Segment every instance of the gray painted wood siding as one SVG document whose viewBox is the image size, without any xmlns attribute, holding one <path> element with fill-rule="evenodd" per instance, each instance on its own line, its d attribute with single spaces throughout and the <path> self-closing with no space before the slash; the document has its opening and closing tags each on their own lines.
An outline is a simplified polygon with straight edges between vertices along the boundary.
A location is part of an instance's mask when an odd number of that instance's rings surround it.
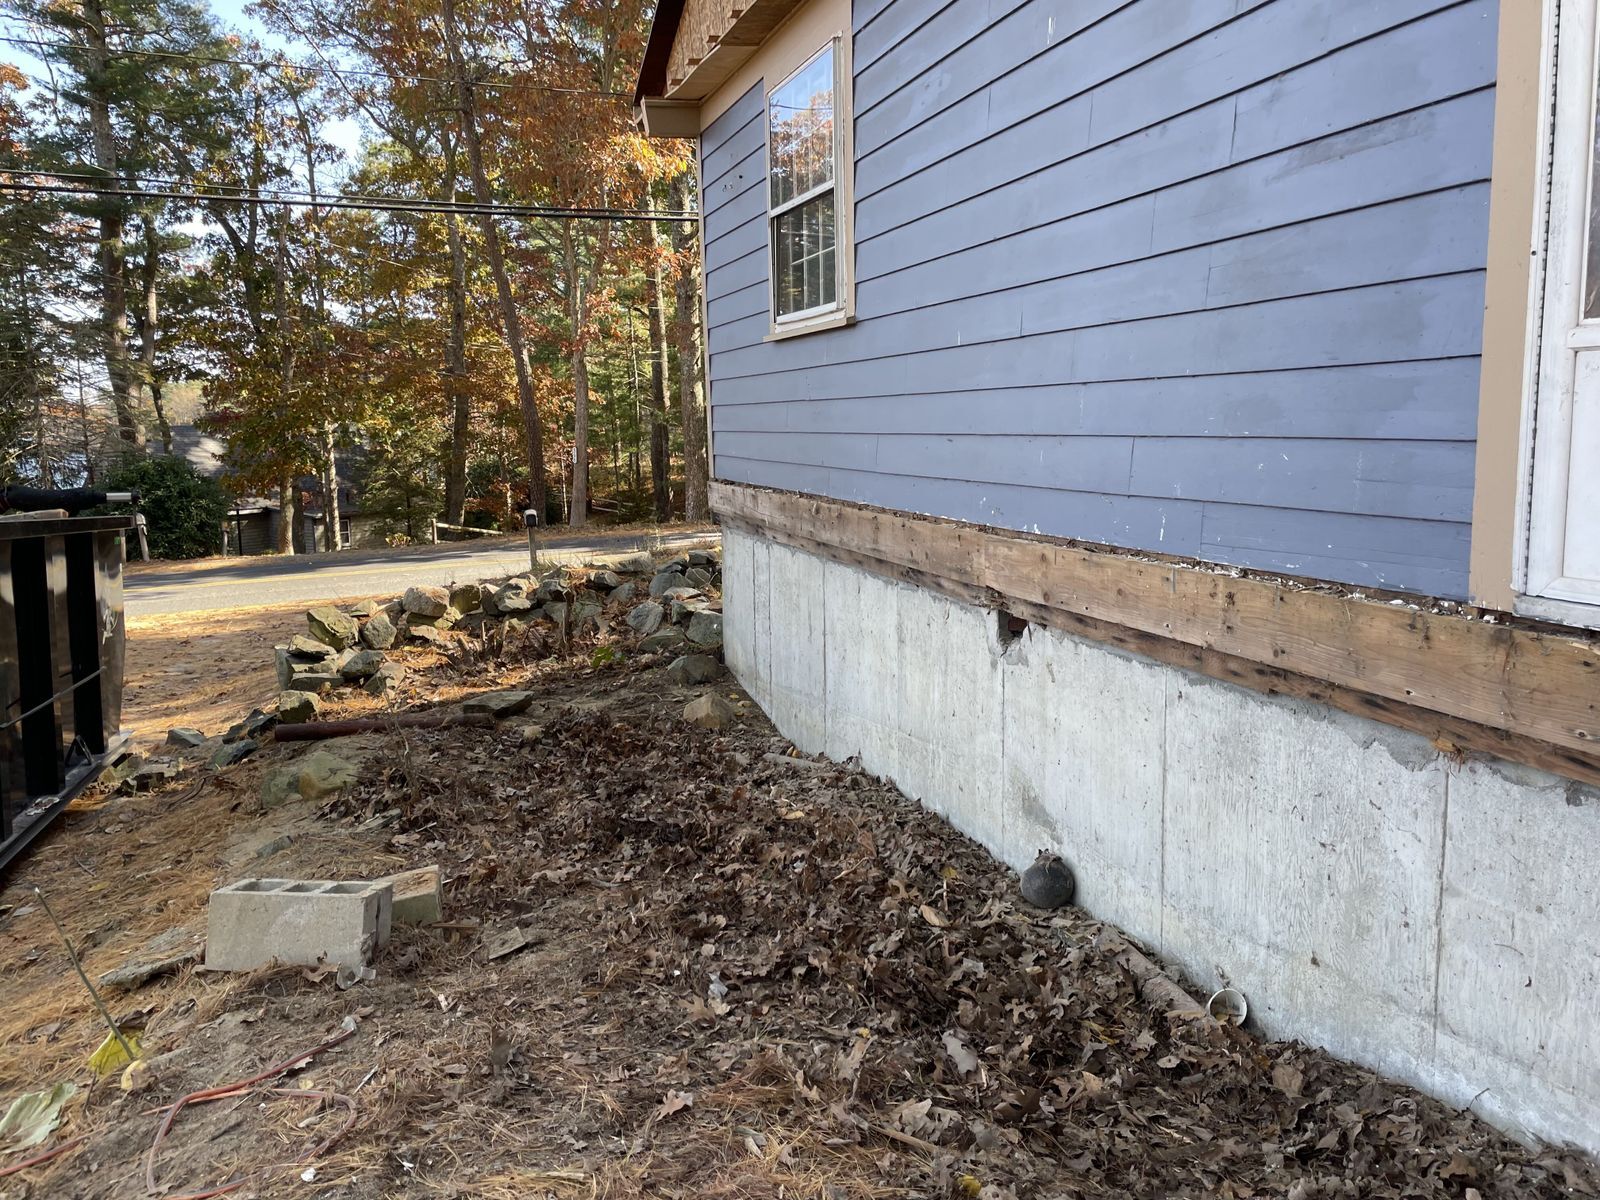
<svg viewBox="0 0 1600 1200">
<path fill-rule="evenodd" d="M 856 325 L 770 343 L 761 85 L 715 120 L 702 139 L 712 419 L 717 476 L 954 518 L 1352 583 L 1463 597 L 1466 589 L 1494 95 L 1497 0 L 859 0 L 855 3 Z"/>
</svg>

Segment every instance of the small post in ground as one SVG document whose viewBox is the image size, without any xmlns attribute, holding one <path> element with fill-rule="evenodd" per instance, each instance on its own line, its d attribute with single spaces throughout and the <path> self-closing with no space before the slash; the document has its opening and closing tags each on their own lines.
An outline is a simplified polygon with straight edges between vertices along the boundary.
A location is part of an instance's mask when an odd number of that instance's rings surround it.
<svg viewBox="0 0 1600 1200">
<path fill-rule="evenodd" d="M 523 511 L 523 516 L 526 529 L 530 559 L 530 570 L 538 571 L 539 561 L 536 531 L 539 523 L 539 514 L 532 508 Z"/>
</svg>

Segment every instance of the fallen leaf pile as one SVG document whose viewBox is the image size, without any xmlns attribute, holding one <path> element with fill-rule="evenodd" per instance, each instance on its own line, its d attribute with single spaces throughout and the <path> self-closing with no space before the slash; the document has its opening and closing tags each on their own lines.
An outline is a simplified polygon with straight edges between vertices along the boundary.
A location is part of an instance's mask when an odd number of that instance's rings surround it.
<svg viewBox="0 0 1600 1200">
<path fill-rule="evenodd" d="M 504 734 L 464 751 L 461 738 L 430 734 L 413 752 L 410 777 L 386 785 L 407 798 L 401 848 L 422 838 L 453 865 L 452 906 L 481 915 L 487 925 L 548 929 L 550 944 L 504 961 L 528 973 L 500 988 L 544 987 L 539 1007 L 566 1013 L 481 1094 L 500 1113 L 534 1113 L 557 1096 L 550 1073 L 578 1070 L 602 1098 L 562 1166 L 604 1180 L 606 1161 L 636 1164 L 626 1195 L 761 1194 L 736 1167 L 757 1161 L 791 1195 L 1250 1197 L 1531 1197 L 1597 1194 L 1595 1165 L 1575 1154 L 1525 1148 L 1474 1118 L 1300 1044 L 1263 1044 L 1248 1032 L 1151 1008 L 1115 955 L 1123 941 L 1075 909 L 1043 914 L 1019 901 L 1013 876 L 967 839 L 881 783 L 851 769 L 783 761 L 783 744 L 759 716 L 720 736 L 678 721 L 673 705 L 558 715 L 531 748 Z"/>
</svg>

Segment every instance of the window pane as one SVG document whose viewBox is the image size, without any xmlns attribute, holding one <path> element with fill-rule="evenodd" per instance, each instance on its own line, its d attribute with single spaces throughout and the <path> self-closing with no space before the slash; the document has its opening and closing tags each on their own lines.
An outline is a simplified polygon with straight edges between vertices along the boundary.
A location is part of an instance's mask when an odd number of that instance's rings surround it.
<svg viewBox="0 0 1600 1200">
<path fill-rule="evenodd" d="M 833 51 L 831 46 L 769 97 L 769 155 L 772 207 L 776 207 L 832 180 L 834 170 Z"/>
<path fill-rule="evenodd" d="M 1591 185 L 1589 204 L 1583 319 L 1588 320 L 1600 317 L 1600 113 L 1597 112 L 1591 144 Z"/>
<path fill-rule="evenodd" d="M 774 255 L 774 293 L 777 316 L 833 305 L 836 301 L 836 273 L 834 195 L 831 190 L 775 217 L 773 221 Z"/>
</svg>

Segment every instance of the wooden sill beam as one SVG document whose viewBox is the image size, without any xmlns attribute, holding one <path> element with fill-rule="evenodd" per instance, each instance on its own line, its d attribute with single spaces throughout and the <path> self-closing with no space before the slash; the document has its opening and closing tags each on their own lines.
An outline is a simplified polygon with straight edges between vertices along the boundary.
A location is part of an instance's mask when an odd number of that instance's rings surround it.
<svg viewBox="0 0 1600 1200">
<path fill-rule="evenodd" d="M 1560 630 L 1421 611 L 1421 606 L 1362 598 L 1310 583 L 1303 586 L 1192 564 L 1154 561 L 1076 543 L 716 480 L 711 485 L 712 509 L 725 521 L 818 553 L 1061 629 L 1263 691 L 1303 696 L 1427 735 L 1446 749 L 1475 750 L 1519 761 L 1587 782 L 1600 783 L 1600 646 Z"/>
</svg>

